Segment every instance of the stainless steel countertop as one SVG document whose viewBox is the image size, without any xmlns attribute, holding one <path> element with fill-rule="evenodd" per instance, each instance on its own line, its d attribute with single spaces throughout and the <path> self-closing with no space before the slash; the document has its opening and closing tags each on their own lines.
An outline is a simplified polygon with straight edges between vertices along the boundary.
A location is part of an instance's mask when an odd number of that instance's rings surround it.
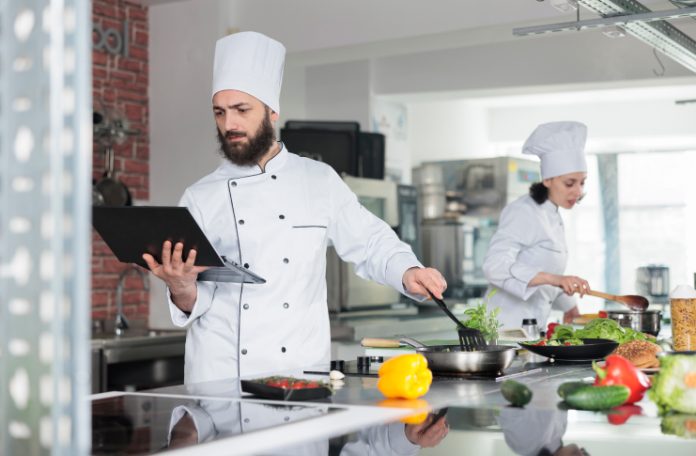
<svg viewBox="0 0 696 456">
<path fill-rule="evenodd" d="M 563 441 L 584 447 L 591 454 L 624 454 L 652 456 L 658 451 L 672 455 L 696 455 L 696 441 L 661 433 L 661 420 L 654 405 L 646 398 L 638 404 L 642 410 L 641 416 L 633 416 L 622 426 L 610 424 L 608 414 L 601 412 L 562 411 L 556 389 L 563 382 L 594 377 L 594 373 L 588 364 L 558 364 L 542 363 L 540 371 L 514 379 L 529 386 L 533 392 L 533 400 L 523 409 L 510 408 L 500 393 L 500 383 L 490 380 L 471 380 L 457 379 L 435 380 L 421 404 L 412 403 L 405 408 L 393 408 L 384 404 L 384 398 L 376 387 L 377 379 L 366 377 L 346 377 L 344 386 L 326 401 L 297 403 L 270 401 L 253 398 L 241 392 L 238 379 L 163 388 L 140 392 L 138 401 L 148 398 L 199 403 L 236 404 L 242 422 L 246 404 L 260 406 L 269 412 L 285 405 L 287 410 L 304 407 L 324 408 L 325 412 L 305 421 L 285 423 L 281 421 L 261 430 L 244 431 L 226 436 L 221 434 L 208 444 L 190 447 L 179 454 L 205 454 L 211 456 L 226 454 L 232 444 L 236 454 L 286 454 L 283 449 L 298 442 L 317 442 L 398 421 L 398 417 L 429 409 L 449 408 L 450 433 L 437 447 L 419 450 L 418 454 L 431 455 L 472 454 L 515 454 L 508 446 L 514 437 L 499 416 L 512 413 L 520 416 L 560 416 L 564 420 L 561 432 Z M 520 424 L 533 435 L 539 423 L 530 421 Z M 279 375 L 309 376 L 296 372 L 275 372 Z M 169 423 L 162 421 L 159 426 L 167 430 Z M 515 363 L 525 363 L 524 357 L 516 359 Z M 251 422 L 258 422 L 259 416 L 251 416 Z M 170 416 L 164 413 L 160 420 L 168 420 Z M 329 409 L 346 411 L 331 413 Z"/>
</svg>

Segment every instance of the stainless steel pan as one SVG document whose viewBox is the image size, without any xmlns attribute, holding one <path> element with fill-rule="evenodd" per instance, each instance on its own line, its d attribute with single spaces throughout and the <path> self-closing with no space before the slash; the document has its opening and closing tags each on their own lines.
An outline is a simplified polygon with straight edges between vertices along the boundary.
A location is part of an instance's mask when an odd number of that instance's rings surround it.
<svg viewBox="0 0 696 456">
<path fill-rule="evenodd" d="M 399 347 L 405 344 L 414 348 L 426 357 L 430 369 L 439 373 L 502 373 L 512 362 L 516 353 L 516 347 L 496 345 L 489 345 L 477 351 L 462 351 L 460 345 L 427 346 L 416 340 L 408 337 L 403 337 L 398 340 L 371 338 L 366 338 L 361 341 L 363 346 L 371 347 L 392 348 Z"/>
</svg>

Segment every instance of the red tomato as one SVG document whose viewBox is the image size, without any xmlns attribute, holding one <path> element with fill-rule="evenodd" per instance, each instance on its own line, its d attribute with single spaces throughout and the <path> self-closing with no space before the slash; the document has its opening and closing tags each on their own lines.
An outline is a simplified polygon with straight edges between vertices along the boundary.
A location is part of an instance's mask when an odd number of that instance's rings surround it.
<svg viewBox="0 0 696 456">
<path fill-rule="evenodd" d="M 295 382 L 290 385 L 290 389 L 301 389 L 305 388 L 307 384 L 305 381 L 300 380 Z"/>
</svg>

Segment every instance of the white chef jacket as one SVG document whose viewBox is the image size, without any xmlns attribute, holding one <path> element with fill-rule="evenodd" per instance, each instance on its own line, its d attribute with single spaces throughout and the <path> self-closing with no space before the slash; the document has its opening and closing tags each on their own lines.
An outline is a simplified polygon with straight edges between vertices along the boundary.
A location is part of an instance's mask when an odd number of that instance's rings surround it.
<svg viewBox="0 0 696 456">
<path fill-rule="evenodd" d="M 552 307 L 566 312 L 576 305 L 575 298 L 565 294 L 561 288 L 549 285 L 528 286 L 529 282 L 541 271 L 553 274 L 564 274 L 567 262 L 567 250 L 563 222 L 556 205 L 549 200 L 539 205 L 528 194 L 507 205 L 501 213 L 498 229 L 492 238 L 483 265 L 483 271 L 489 283 L 486 300 L 489 309 L 501 308 L 498 319 L 505 328 L 520 328 L 524 318 L 535 318 L 540 327 L 544 327 Z"/>
<path fill-rule="evenodd" d="M 544 449 L 548 450 L 549 455 L 555 453 L 563 444 L 562 439 L 567 427 L 567 412 L 562 410 L 529 408 L 505 407 L 501 409 L 498 421 L 503 432 L 506 443 L 516 454 L 526 456 L 536 456 Z"/>
<path fill-rule="evenodd" d="M 187 189 L 180 203 L 188 208 L 218 253 L 265 278 L 266 284 L 248 284 L 197 282 L 197 299 L 190 314 L 184 313 L 174 305 L 168 292 L 171 317 L 175 325 L 188 328 L 185 353 L 185 383 L 216 380 L 322 364 L 330 362 L 330 332 L 326 284 L 326 247 L 330 241 L 341 258 L 354 264 L 357 275 L 392 287 L 403 293 L 402 276 L 407 269 L 422 266 L 406 243 L 401 242 L 388 225 L 365 209 L 335 171 L 326 164 L 289 153 L 283 145 L 281 151 L 266 164 L 265 171 L 256 166 L 238 166 L 226 160 L 216 170 Z"/>
</svg>

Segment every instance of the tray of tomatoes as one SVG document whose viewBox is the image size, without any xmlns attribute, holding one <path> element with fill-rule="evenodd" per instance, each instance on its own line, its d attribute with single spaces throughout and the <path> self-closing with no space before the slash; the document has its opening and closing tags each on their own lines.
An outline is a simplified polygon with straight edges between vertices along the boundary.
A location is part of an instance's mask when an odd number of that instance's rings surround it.
<svg viewBox="0 0 696 456">
<path fill-rule="evenodd" d="M 321 381 L 308 379 L 280 376 L 273 376 L 264 378 L 245 380 L 241 380 L 241 387 L 243 392 L 249 393 L 255 396 L 268 399 L 301 401 L 306 400 L 321 399 L 330 396 L 333 392 L 327 384 Z"/>
</svg>

